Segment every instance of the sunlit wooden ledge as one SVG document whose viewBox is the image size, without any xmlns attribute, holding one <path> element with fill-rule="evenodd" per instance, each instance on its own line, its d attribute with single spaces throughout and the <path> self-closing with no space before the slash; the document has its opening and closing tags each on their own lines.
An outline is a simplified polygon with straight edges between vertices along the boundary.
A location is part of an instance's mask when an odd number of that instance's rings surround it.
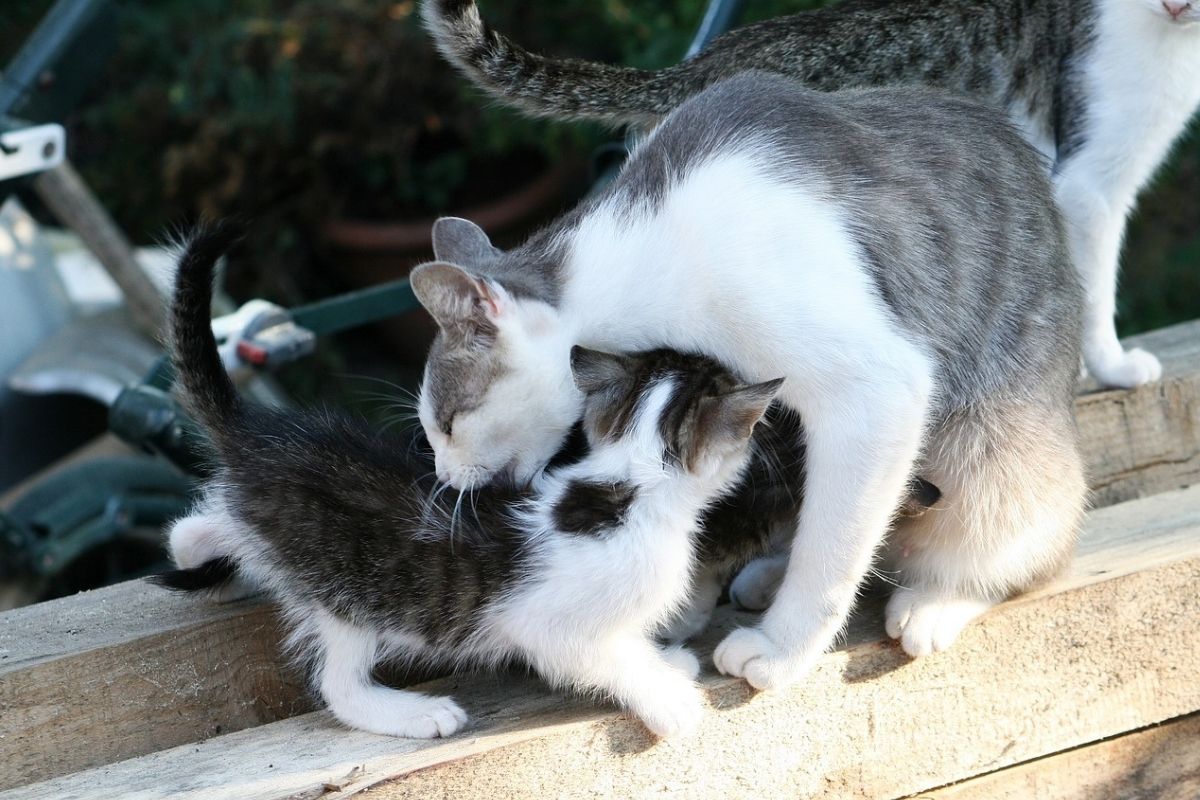
<svg viewBox="0 0 1200 800">
<path fill-rule="evenodd" d="M 269 607 L 251 602 L 218 607 L 130 583 L 0 615 L 0 791 L 0 797 L 335 797 L 365 791 L 365 797 L 755 797 L 772 796 L 901 797 L 925 791 L 930 797 L 1097 797 L 1095 789 L 1124 778 L 1186 786 L 1196 775 L 1195 713 L 1200 706 L 1200 487 L 1180 490 L 1200 473 L 1200 325 L 1193 323 L 1150 334 L 1148 346 L 1166 358 L 1167 378 L 1140 391 L 1090 393 L 1079 400 L 1080 428 L 1098 501 L 1072 569 L 1052 586 L 999 607 L 966 632 L 954 650 L 914 663 L 882 637 L 878 604 L 864 603 L 842 648 L 827 656 L 799 687 L 755 696 L 740 682 L 705 675 L 712 709 L 697 737 L 654 744 L 635 722 L 616 712 L 553 695 L 531 678 L 465 675 L 428 684 L 428 690 L 453 693 L 473 716 L 472 727 L 448 741 L 414 742 L 346 731 L 310 706 L 276 654 L 277 631 Z M 753 618 L 726 610 L 700 649 L 708 651 L 724 630 Z M 1055 769 L 1089 773 L 1092 783 L 1048 780 Z"/>
</svg>

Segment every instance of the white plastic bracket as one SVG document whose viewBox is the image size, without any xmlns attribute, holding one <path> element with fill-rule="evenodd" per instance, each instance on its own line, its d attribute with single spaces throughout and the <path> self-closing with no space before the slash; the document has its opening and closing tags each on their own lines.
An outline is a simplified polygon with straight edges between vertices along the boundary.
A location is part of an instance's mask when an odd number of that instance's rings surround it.
<svg viewBox="0 0 1200 800">
<path fill-rule="evenodd" d="M 65 130 L 61 125 L 52 123 L 13 130 L 0 135 L 0 181 L 54 168 L 63 162 L 65 153 Z"/>
</svg>

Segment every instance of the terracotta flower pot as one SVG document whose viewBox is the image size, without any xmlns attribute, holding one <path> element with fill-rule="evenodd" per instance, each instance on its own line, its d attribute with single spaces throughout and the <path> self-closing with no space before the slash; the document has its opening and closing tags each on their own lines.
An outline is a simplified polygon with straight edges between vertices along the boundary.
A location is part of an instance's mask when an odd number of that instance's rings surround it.
<svg viewBox="0 0 1200 800">
<path fill-rule="evenodd" d="M 322 235 L 337 271 L 354 288 L 363 288 L 405 277 L 414 266 L 432 258 L 431 230 L 436 216 L 421 219 L 380 222 L 333 219 L 322 227 Z M 493 237 L 516 237 L 553 212 L 572 187 L 580 184 L 584 171 L 579 159 L 567 159 L 547 168 L 542 174 L 510 193 L 490 202 L 446 213 L 470 219 L 481 226 Z M 404 365 L 421 366 L 436 328 L 432 320 L 423 309 L 402 314 L 379 325 L 388 346 L 395 351 Z"/>
</svg>

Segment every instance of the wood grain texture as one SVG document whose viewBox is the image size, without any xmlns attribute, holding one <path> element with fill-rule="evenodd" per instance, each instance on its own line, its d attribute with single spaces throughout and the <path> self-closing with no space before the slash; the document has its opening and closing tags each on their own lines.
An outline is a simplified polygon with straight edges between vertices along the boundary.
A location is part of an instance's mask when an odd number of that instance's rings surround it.
<svg viewBox="0 0 1200 800">
<path fill-rule="evenodd" d="M 1193 714 L 1156 726 L 988 774 L 918 796 L 917 800 L 1098 800 L 1106 798 L 1125 800 L 1194 800 L 1200 796 L 1200 714 Z"/>
<path fill-rule="evenodd" d="M 893 797 L 919 792 L 1200 710 L 1200 687 L 1194 669 L 1200 660 L 1200 493 L 1200 486 L 1092 512 L 1079 557 L 1064 578 L 1033 595 L 1005 604 L 968 629 L 953 650 L 913 663 L 882 637 L 878 604 L 865 603 L 842 648 L 824 657 L 803 684 L 787 691 L 753 695 L 744 683 L 708 674 L 703 678 L 712 707 L 697 737 L 654 743 L 640 725 L 624 715 L 554 695 L 529 678 L 465 676 L 424 685 L 429 692 L 453 694 L 473 716 L 472 726 L 449 741 L 413 742 L 342 730 L 324 712 L 306 715 L 18 789 L 0 798 L 75 798 L 119 791 L 122 797 L 265 798 L 343 796 L 365 790 L 370 798 L 698 797 L 755 798 L 766 796 Z M 753 618 L 725 610 L 703 652 L 726 630 Z"/>
<path fill-rule="evenodd" d="M 251 602 L 217 609 L 200 600 L 175 597 L 139 584 L 128 584 L 0 616 L 0 787 L 39 780 L 280 719 L 308 706 L 293 676 L 283 669 L 276 647 L 278 635 L 270 608 Z M 1100 392 L 1082 395 L 1078 403 L 1082 443 L 1099 506 L 1194 482 L 1200 472 L 1200 322 L 1171 327 L 1132 341 L 1161 355 L 1167 373 L 1162 383 L 1130 392 Z M 1051 590 L 1062 591 L 1072 579 L 1086 583 L 1102 575 L 1087 573 L 1088 546 L 1101 541 L 1101 569 L 1127 571 L 1150 566 L 1149 556 L 1175 557 L 1177 544 L 1161 526 L 1180 531 L 1161 505 L 1119 507 L 1092 519 L 1093 530 L 1106 527 L 1106 533 L 1086 539 L 1075 569 Z M 480 708 L 495 705 L 486 693 L 475 695 Z M 863 642 L 876 637 L 875 622 Z M 540 690 L 531 689 L 530 699 L 543 696 Z M 1140 535 L 1160 524 L 1149 537 Z"/>
<path fill-rule="evenodd" d="M 1128 339 L 1125 345 L 1143 347 L 1160 356 L 1165 371 L 1162 381 L 1129 391 L 1087 391 L 1076 401 L 1080 440 L 1096 507 L 1200 483 L 1200 321 L 1192 321 Z"/>
<path fill-rule="evenodd" d="M 198 598 L 176 596 L 140 581 L 122 584 L 0 614 L 0 787 L 9 787 L 123 759 L 202 738 L 283 718 L 311 707 L 291 673 L 282 669 L 277 650 L 278 630 L 270 608 L 253 602 L 216 607 Z"/>
</svg>

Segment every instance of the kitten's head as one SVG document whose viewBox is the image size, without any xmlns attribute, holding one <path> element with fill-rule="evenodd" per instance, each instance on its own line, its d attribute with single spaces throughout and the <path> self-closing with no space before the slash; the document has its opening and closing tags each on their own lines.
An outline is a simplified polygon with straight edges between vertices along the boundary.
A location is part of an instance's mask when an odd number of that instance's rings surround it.
<svg viewBox="0 0 1200 800">
<path fill-rule="evenodd" d="M 1187 0 L 1137 0 L 1153 13 L 1174 25 L 1193 27 L 1200 21 L 1200 3 Z"/>
<path fill-rule="evenodd" d="M 628 470 L 635 483 L 649 483 L 674 476 L 687 476 L 713 492 L 736 479 L 749 454 L 751 434 L 773 400 L 783 379 L 745 386 L 713 359 L 666 350 L 620 355 L 604 353 L 577 346 L 571 350 L 571 368 L 577 386 L 584 395 L 584 429 L 595 460 L 612 459 L 614 471 Z"/>
<path fill-rule="evenodd" d="M 427 359 L 418 406 L 420 420 L 432 445 L 439 479 L 461 490 L 496 481 L 527 485 L 554 455 L 581 412 L 582 396 L 572 381 L 569 363 L 571 340 L 556 310 L 546 303 L 514 293 L 487 276 L 502 256 L 481 229 L 464 219 L 440 219 L 433 230 L 436 261 L 415 268 L 410 279 L 415 294 L 440 327 Z"/>
</svg>

